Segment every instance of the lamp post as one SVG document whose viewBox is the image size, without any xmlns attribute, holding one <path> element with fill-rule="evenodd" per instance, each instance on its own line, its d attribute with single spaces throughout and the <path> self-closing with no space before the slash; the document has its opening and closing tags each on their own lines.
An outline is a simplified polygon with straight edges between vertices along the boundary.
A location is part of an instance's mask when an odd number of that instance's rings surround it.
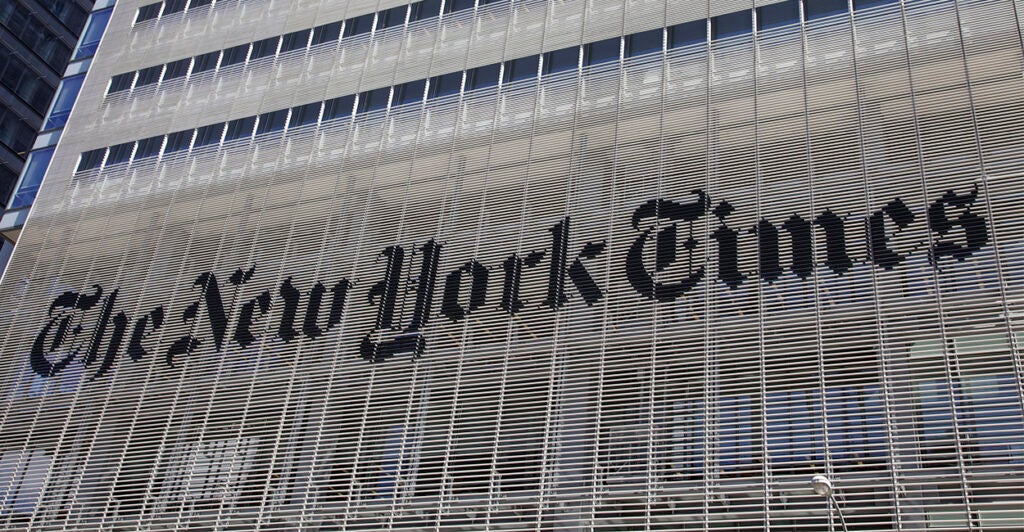
<svg viewBox="0 0 1024 532">
<path fill-rule="evenodd" d="M 811 486 L 814 492 L 819 495 L 827 498 L 835 508 L 840 520 L 844 532 L 849 532 L 847 525 L 840 506 L 835 499 L 832 482 L 826 477 L 822 475 L 815 475 L 811 480 Z"/>
</svg>

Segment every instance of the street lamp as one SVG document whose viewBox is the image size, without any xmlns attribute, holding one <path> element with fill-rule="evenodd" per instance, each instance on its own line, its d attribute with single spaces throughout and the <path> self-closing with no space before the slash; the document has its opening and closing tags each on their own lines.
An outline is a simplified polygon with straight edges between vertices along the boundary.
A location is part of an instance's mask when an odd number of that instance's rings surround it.
<svg viewBox="0 0 1024 532">
<path fill-rule="evenodd" d="M 834 505 L 844 532 L 849 532 L 841 508 L 835 498 L 833 491 L 833 484 L 828 478 L 823 475 L 814 475 L 811 480 L 811 486 L 814 492 L 819 495 L 825 497 Z"/>
</svg>

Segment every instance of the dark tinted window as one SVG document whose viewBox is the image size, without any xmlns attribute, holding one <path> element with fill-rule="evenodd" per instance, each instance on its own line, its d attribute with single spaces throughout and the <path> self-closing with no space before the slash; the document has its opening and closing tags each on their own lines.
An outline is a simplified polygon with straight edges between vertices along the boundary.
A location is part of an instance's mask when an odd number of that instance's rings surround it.
<svg viewBox="0 0 1024 532">
<path fill-rule="evenodd" d="M 137 14 L 136 23 L 157 18 L 160 12 L 161 3 L 157 3 L 151 4 L 140 7 Z"/>
<path fill-rule="evenodd" d="M 848 9 L 848 5 L 846 0 L 805 0 L 804 7 L 804 12 L 807 20 L 812 20 L 840 13 L 845 13 Z"/>
<path fill-rule="evenodd" d="M 625 55 L 631 57 L 649 53 L 657 52 L 662 50 L 663 31 L 660 29 L 656 29 L 626 36 L 626 44 Z"/>
<path fill-rule="evenodd" d="M 429 98 L 436 98 L 459 93 L 462 87 L 462 72 L 455 72 L 434 77 L 430 79 Z"/>
<path fill-rule="evenodd" d="M 106 163 L 109 167 L 109 165 L 127 162 L 130 158 L 135 144 L 134 142 L 129 142 L 110 147 L 110 151 Z"/>
<path fill-rule="evenodd" d="M 573 69 L 578 66 L 578 47 L 574 46 L 573 47 L 552 51 L 545 54 L 544 61 L 544 69 L 545 73 L 553 73 Z"/>
<path fill-rule="evenodd" d="M 378 15 L 377 26 L 379 30 L 404 24 L 407 10 L 407 6 L 403 5 L 379 12 Z"/>
<path fill-rule="evenodd" d="M 763 30 L 798 23 L 800 19 L 798 0 L 785 0 L 785 1 L 757 8 L 757 15 L 758 29 Z"/>
<path fill-rule="evenodd" d="M 855 10 L 859 10 L 882 5 L 889 4 L 898 3 L 898 0 L 854 0 L 853 4 Z"/>
<path fill-rule="evenodd" d="M 220 142 L 225 123 L 217 123 L 197 128 L 195 140 L 193 144 L 193 148 L 215 144 Z"/>
<path fill-rule="evenodd" d="M 584 61 L 584 65 L 593 65 L 605 62 L 618 60 L 620 51 L 620 38 L 613 38 L 586 44 L 584 48 L 585 52 Z"/>
<path fill-rule="evenodd" d="M 445 0 L 445 12 L 450 13 L 454 12 L 473 8 L 475 4 L 475 0 Z"/>
<path fill-rule="evenodd" d="M 439 16 L 440 12 L 441 0 L 424 0 L 422 1 L 411 4 L 410 21 L 414 21 Z"/>
<path fill-rule="evenodd" d="M 219 51 L 215 51 L 196 56 L 194 59 L 193 74 L 206 71 L 212 70 L 216 68 L 220 53 Z"/>
<path fill-rule="evenodd" d="M 274 55 L 276 53 L 279 40 L 279 36 L 257 41 L 252 44 L 252 50 L 249 59 L 253 60 Z"/>
<path fill-rule="evenodd" d="M 288 115 L 288 110 L 280 110 L 262 114 L 259 116 L 259 120 L 256 131 L 257 135 L 276 131 L 284 130 L 286 120 Z"/>
<path fill-rule="evenodd" d="M 326 42 L 337 41 L 340 37 L 342 23 L 340 21 L 320 26 L 314 28 L 312 38 L 311 44 L 315 46 Z"/>
<path fill-rule="evenodd" d="M 352 113 L 354 101 L 354 96 L 349 95 L 324 101 L 324 110 L 322 119 L 324 121 L 338 118 L 349 117 Z"/>
<path fill-rule="evenodd" d="M 165 153 L 170 153 L 188 149 L 192 139 L 194 130 L 189 130 L 176 132 L 168 135 L 165 149 Z"/>
<path fill-rule="evenodd" d="M 497 85 L 499 80 L 500 64 L 494 64 L 478 67 L 467 71 L 466 86 L 467 90 L 478 89 Z"/>
<path fill-rule="evenodd" d="M 141 140 L 138 143 L 135 155 L 135 160 L 158 155 L 164 139 L 164 136 L 161 135 Z"/>
<path fill-rule="evenodd" d="M 256 117 L 247 117 L 234 120 L 228 122 L 225 137 L 225 141 L 235 140 L 250 137 L 253 133 Z"/>
<path fill-rule="evenodd" d="M 191 58 L 187 58 L 185 59 L 179 60 L 168 64 L 164 74 L 164 80 L 168 80 L 183 77 L 187 74 L 189 66 L 191 62 Z"/>
<path fill-rule="evenodd" d="M 94 12 L 88 22 L 88 24 L 78 43 L 78 48 L 73 58 L 77 59 L 94 56 L 112 13 L 111 9 Z"/>
<path fill-rule="evenodd" d="M 418 80 L 405 83 L 396 87 L 394 99 L 395 105 L 399 105 L 421 101 L 423 99 L 425 86 L 425 80 Z"/>
<path fill-rule="evenodd" d="M 249 44 L 243 44 L 224 50 L 220 66 L 223 67 L 241 63 L 245 61 L 248 54 Z"/>
<path fill-rule="evenodd" d="M 163 65 L 159 65 L 140 70 L 138 78 L 136 82 L 136 87 L 140 87 L 157 83 L 159 81 L 161 73 L 163 69 Z"/>
<path fill-rule="evenodd" d="M 390 87 L 385 87 L 364 92 L 360 94 L 359 103 L 359 112 L 367 112 L 379 110 L 386 108 L 390 94 Z"/>
<path fill-rule="evenodd" d="M 164 0 L 164 8 L 163 15 L 184 11 L 187 1 L 188 0 Z"/>
<path fill-rule="evenodd" d="M 88 170 L 98 168 L 102 163 L 103 158 L 106 152 L 106 148 L 100 148 L 98 149 L 92 150 L 82 153 L 78 167 L 78 171 Z"/>
<path fill-rule="evenodd" d="M 711 36 L 712 40 L 716 40 L 749 33 L 752 31 L 752 19 L 750 11 L 742 11 L 718 16 L 711 19 Z"/>
<path fill-rule="evenodd" d="M 59 90 L 53 101 L 49 114 L 44 125 L 43 129 L 51 129 L 64 126 L 77 98 L 79 92 L 83 83 L 85 75 L 81 74 L 76 76 L 71 76 L 63 79 Z"/>
<path fill-rule="evenodd" d="M 374 19 L 374 14 L 371 13 L 347 20 L 345 24 L 344 36 L 350 36 L 362 34 L 370 32 L 372 28 Z"/>
<path fill-rule="evenodd" d="M 135 72 L 129 72 L 116 75 L 111 79 L 110 86 L 107 93 L 113 93 L 123 91 L 130 89 L 135 76 Z"/>
<path fill-rule="evenodd" d="M 699 43 L 705 43 L 707 40 L 707 24 L 705 20 L 698 20 L 676 25 L 669 28 L 669 48 L 678 48 Z"/>
<path fill-rule="evenodd" d="M 191 0 L 188 8 L 193 9 L 211 4 L 213 0 Z"/>
<path fill-rule="evenodd" d="M 505 82 L 511 82 L 534 78 L 538 75 L 539 65 L 539 55 L 533 55 L 506 62 L 504 76 Z"/>
<path fill-rule="evenodd" d="M 282 36 L 281 53 L 283 53 L 303 48 L 304 48 L 309 40 L 310 33 L 309 30 L 304 30 L 300 31 L 294 32 Z"/>
<path fill-rule="evenodd" d="M 290 127 L 296 127 L 314 123 L 319 119 L 321 104 L 320 102 L 316 102 L 292 108 Z"/>
</svg>

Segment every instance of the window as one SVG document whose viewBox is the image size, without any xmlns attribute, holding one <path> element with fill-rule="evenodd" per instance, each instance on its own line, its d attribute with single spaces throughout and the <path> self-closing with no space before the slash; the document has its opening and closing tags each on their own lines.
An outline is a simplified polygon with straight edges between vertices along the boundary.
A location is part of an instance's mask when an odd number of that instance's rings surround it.
<svg viewBox="0 0 1024 532">
<path fill-rule="evenodd" d="M 785 1 L 764 6 L 757 8 L 757 15 L 758 31 L 799 23 L 800 19 L 799 4 L 797 0 L 785 0 Z"/>
<path fill-rule="evenodd" d="M 437 98 L 454 94 L 458 94 L 462 88 L 462 84 L 463 72 L 456 72 L 433 77 L 429 81 L 429 98 Z"/>
<path fill-rule="evenodd" d="M 899 0 L 854 0 L 853 2 L 854 10 L 860 10 L 883 5 L 890 4 L 898 4 Z"/>
<path fill-rule="evenodd" d="M 797 463 L 820 466 L 824 465 L 824 450 L 820 396 L 814 391 L 801 390 L 772 391 L 767 394 L 766 415 L 767 419 L 766 430 L 768 439 L 767 452 L 770 463 L 774 466 L 782 464 L 793 464 Z"/>
<path fill-rule="evenodd" d="M 192 60 L 191 58 L 187 58 L 168 63 L 164 75 L 163 80 L 166 81 L 183 77 L 188 73 L 188 70 Z"/>
<path fill-rule="evenodd" d="M 290 127 L 297 127 L 315 123 L 318 121 L 321 108 L 321 102 L 316 102 L 292 108 L 291 112 Z"/>
<path fill-rule="evenodd" d="M 212 0 L 192 0 L 189 4 L 189 10 L 194 9 L 208 5 L 212 3 Z"/>
<path fill-rule="evenodd" d="M 212 70 L 216 68 L 220 55 L 220 51 L 215 51 L 196 56 L 194 59 L 194 63 L 192 71 L 193 74 Z"/>
<path fill-rule="evenodd" d="M 112 77 L 108 90 L 108 94 L 125 91 L 130 89 L 135 77 L 136 72 L 127 72 L 125 73 L 119 74 Z"/>
<path fill-rule="evenodd" d="M 885 424 L 882 395 L 880 386 L 876 384 L 830 387 L 826 389 L 826 417 L 829 447 L 836 471 L 846 471 L 857 470 L 870 463 L 882 463 L 887 457 Z"/>
<path fill-rule="evenodd" d="M 120 144 L 110 147 L 108 156 L 107 157 L 106 166 L 127 162 L 130 158 L 135 145 L 134 141 Z"/>
<path fill-rule="evenodd" d="M 807 20 L 813 20 L 841 13 L 845 13 L 848 9 L 848 5 L 846 0 L 804 0 L 804 13 Z"/>
<path fill-rule="evenodd" d="M 234 120 L 227 122 L 227 126 L 225 136 L 225 141 L 237 140 L 238 139 L 248 138 L 252 136 L 256 118 L 255 116 L 251 116 Z"/>
<path fill-rule="evenodd" d="M 663 46 L 663 29 L 656 29 L 630 35 L 626 37 L 626 48 L 625 52 L 627 57 L 633 57 L 649 53 L 660 52 Z"/>
<path fill-rule="evenodd" d="M 328 100 L 324 102 L 323 121 L 339 118 L 346 118 L 351 116 L 354 102 L 354 96 L 348 95 Z"/>
<path fill-rule="evenodd" d="M 288 116 L 288 110 L 280 110 L 260 115 L 256 131 L 257 135 L 283 130 Z"/>
<path fill-rule="evenodd" d="M 544 73 L 549 74 L 577 68 L 578 62 L 579 48 L 575 46 L 566 48 L 549 52 L 544 55 Z"/>
<path fill-rule="evenodd" d="M 149 20 L 156 19 L 159 15 L 161 7 L 161 3 L 157 3 L 145 5 L 139 8 L 135 22 L 137 23 Z"/>
<path fill-rule="evenodd" d="M 83 171 L 97 168 L 101 165 L 106 152 L 106 148 L 99 148 L 82 153 L 77 170 L 78 171 Z M 18 202 L 13 202 L 12 207 L 17 206 Z M 52 157 L 52 152 L 48 155 Z M 38 178 L 41 180 L 42 175 Z M 43 170 L 45 174 L 45 167 Z"/>
<path fill-rule="evenodd" d="M 705 410 L 703 400 L 699 399 L 687 399 L 674 402 L 668 429 L 671 439 L 671 444 L 669 464 L 670 471 L 668 480 L 695 480 L 703 477 L 705 464 L 704 459 L 705 450 L 704 439 Z"/>
<path fill-rule="evenodd" d="M 22 515 L 26 517 L 34 512 L 38 503 L 47 475 L 52 463 L 52 459 L 44 450 L 8 451 L 0 455 L 0 501 L 3 501 L 4 513 L 9 512 Z"/>
<path fill-rule="evenodd" d="M 167 15 L 170 14 L 184 11 L 188 0 L 164 0 L 164 6 L 163 15 Z"/>
<path fill-rule="evenodd" d="M 411 9 L 410 16 L 410 22 L 438 16 L 440 15 L 441 0 L 425 0 L 411 4 L 410 5 Z"/>
<path fill-rule="evenodd" d="M 78 48 L 73 59 L 79 59 L 93 56 L 95 53 L 109 21 L 113 9 L 107 9 L 105 10 L 93 12 L 89 20 L 85 30 L 80 38 Z"/>
<path fill-rule="evenodd" d="M 499 78 L 500 64 L 492 64 L 475 68 L 467 71 L 466 82 L 466 90 L 474 90 L 494 86 L 498 84 Z"/>
<path fill-rule="evenodd" d="M 282 37 L 282 40 L 280 52 L 283 53 L 299 49 L 305 48 L 309 40 L 310 34 L 310 30 L 302 30 L 287 34 Z"/>
<path fill-rule="evenodd" d="M 163 65 L 158 65 L 156 66 L 150 67 L 140 70 L 135 86 L 137 88 L 149 85 L 156 84 L 160 79 L 161 74 L 163 70 Z"/>
<path fill-rule="evenodd" d="M 358 112 L 371 112 L 387 108 L 390 92 L 390 87 L 385 87 L 364 92 L 359 95 L 359 107 Z"/>
<path fill-rule="evenodd" d="M 346 37 L 368 33 L 373 29 L 374 15 L 371 13 L 347 20 L 345 24 L 344 35 Z"/>
<path fill-rule="evenodd" d="M 220 64 L 221 68 L 232 65 L 241 63 L 245 61 L 249 50 L 249 44 L 244 44 L 223 50 L 223 56 Z"/>
<path fill-rule="evenodd" d="M 136 149 L 135 158 L 133 158 L 137 161 L 144 158 L 153 157 L 158 155 L 164 140 L 164 135 L 160 135 L 140 140 Z"/>
<path fill-rule="evenodd" d="M 472 9 L 475 4 L 475 0 L 446 0 L 445 4 L 445 13 L 451 13 L 468 9 Z"/>
<path fill-rule="evenodd" d="M 716 40 L 751 33 L 752 29 L 752 19 L 750 11 L 741 11 L 718 16 L 711 19 L 711 39 Z"/>
<path fill-rule="evenodd" d="M 80 91 L 85 75 L 81 74 L 63 79 L 43 128 L 45 130 L 57 128 L 64 126 Z"/>
<path fill-rule="evenodd" d="M 425 80 L 418 80 L 405 83 L 396 87 L 394 99 L 397 105 L 419 102 L 423 99 L 425 86 Z"/>
<path fill-rule="evenodd" d="M 49 147 L 30 153 L 22 174 L 22 178 L 14 197 L 11 201 L 10 208 L 17 208 L 32 205 L 40 185 L 47 170 L 55 148 Z M 96 154 L 91 155 L 92 159 L 86 164 L 93 165 L 83 169 L 83 164 L 86 158 L 84 153 L 79 165 L 79 171 L 98 167 L 102 160 L 105 149 L 93 150 Z"/>
<path fill-rule="evenodd" d="M 279 36 L 257 41 L 252 44 L 252 50 L 249 59 L 250 61 L 276 54 L 277 48 L 280 40 Z"/>
<path fill-rule="evenodd" d="M 224 123 L 218 123 L 197 128 L 193 148 L 211 145 L 219 143 L 224 129 Z"/>
<path fill-rule="evenodd" d="M 189 149 L 194 132 L 194 130 L 190 129 L 169 134 L 164 152 L 166 154 Z"/>
<path fill-rule="evenodd" d="M 537 77 L 539 69 L 539 55 L 534 55 L 509 61 L 505 63 L 504 82 L 513 82 Z"/>
<path fill-rule="evenodd" d="M 342 22 L 338 21 L 330 24 L 323 25 L 313 28 L 311 44 L 313 46 L 328 42 L 333 42 L 339 40 L 340 38 Z"/>
<path fill-rule="evenodd" d="M 408 6 L 402 5 L 378 13 L 377 26 L 378 30 L 403 25 L 405 21 Z"/>
<path fill-rule="evenodd" d="M 756 466 L 760 458 L 760 414 L 756 411 L 758 400 L 752 395 L 739 395 L 737 396 L 724 396 L 719 398 L 719 465 L 723 473 L 736 473 L 747 471 Z"/>
<path fill-rule="evenodd" d="M 620 53 L 620 39 L 618 37 L 586 44 L 584 47 L 584 65 L 589 66 L 611 61 L 618 61 Z"/>
</svg>

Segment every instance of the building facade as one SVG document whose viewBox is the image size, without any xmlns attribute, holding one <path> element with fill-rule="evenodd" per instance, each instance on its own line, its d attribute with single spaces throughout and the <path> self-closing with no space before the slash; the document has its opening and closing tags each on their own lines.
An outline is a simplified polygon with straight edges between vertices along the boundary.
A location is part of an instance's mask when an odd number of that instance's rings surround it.
<svg viewBox="0 0 1024 532">
<path fill-rule="evenodd" d="M 117 4 L 0 288 L 3 408 L 0 412 L 0 528 L 44 530 L 1018 530 L 1024 526 L 1024 361 L 1022 357 L 1024 141 L 1024 4 L 1016 0 L 710 0 L 496 0 L 492 1 L 122 0 Z M 833 480 L 835 501 L 814 494 L 809 481 L 817 473 Z"/>
</svg>

